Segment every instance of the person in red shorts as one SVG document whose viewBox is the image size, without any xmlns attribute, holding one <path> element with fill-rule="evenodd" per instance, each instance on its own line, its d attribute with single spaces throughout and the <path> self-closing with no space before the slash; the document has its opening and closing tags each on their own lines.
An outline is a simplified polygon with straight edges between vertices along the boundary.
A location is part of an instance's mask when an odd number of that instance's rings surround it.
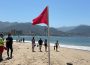
<svg viewBox="0 0 90 65">
<path fill-rule="evenodd" d="M 3 34 L 0 34 L 0 62 L 3 60 L 2 55 L 2 54 L 4 50 L 4 45 Z"/>
</svg>

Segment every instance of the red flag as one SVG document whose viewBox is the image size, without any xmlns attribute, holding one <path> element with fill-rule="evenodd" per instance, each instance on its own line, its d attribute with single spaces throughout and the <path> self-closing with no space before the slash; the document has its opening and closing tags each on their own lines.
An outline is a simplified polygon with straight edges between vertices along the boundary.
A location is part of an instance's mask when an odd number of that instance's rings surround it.
<svg viewBox="0 0 90 65">
<path fill-rule="evenodd" d="M 48 25 L 48 7 L 46 7 L 43 11 L 37 18 L 33 19 L 33 23 L 31 24 L 35 25 L 38 24 L 43 23 Z"/>
</svg>

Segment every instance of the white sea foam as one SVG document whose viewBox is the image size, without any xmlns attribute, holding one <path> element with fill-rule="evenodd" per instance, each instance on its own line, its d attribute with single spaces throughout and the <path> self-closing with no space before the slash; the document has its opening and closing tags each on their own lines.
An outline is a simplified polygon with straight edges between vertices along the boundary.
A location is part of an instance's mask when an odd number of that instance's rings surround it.
<svg viewBox="0 0 90 65">
<path fill-rule="evenodd" d="M 62 45 L 61 43 L 60 47 L 71 48 L 75 49 L 86 50 L 90 51 L 90 47 L 88 46 L 80 46 L 68 45 Z M 54 46 L 54 44 L 52 43 L 49 45 Z"/>
</svg>

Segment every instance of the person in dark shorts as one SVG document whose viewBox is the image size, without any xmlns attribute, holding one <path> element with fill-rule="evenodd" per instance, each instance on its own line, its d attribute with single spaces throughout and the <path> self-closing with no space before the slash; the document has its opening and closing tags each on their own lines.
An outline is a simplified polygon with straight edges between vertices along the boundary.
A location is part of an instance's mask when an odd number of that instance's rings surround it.
<svg viewBox="0 0 90 65">
<path fill-rule="evenodd" d="M 44 42 L 45 50 L 47 53 L 47 40 L 46 38 Z"/>
<path fill-rule="evenodd" d="M 36 52 L 34 50 L 36 44 L 35 43 L 35 38 L 33 36 L 32 41 L 32 52 Z"/>
<path fill-rule="evenodd" d="M 56 47 L 56 51 L 58 51 L 58 49 L 59 45 L 58 40 L 57 40 L 54 47 Z M 55 48 L 54 49 L 55 51 Z"/>
<path fill-rule="evenodd" d="M 41 38 L 40 38 L 39 42 L 38 40 L 39 48 L 40 52 L 43 52 L 41 50 L 43 42 Z"/>
<path fill-rule="evenodd" d="M 13 45 L 13 38 L 12 38 L 10 33 L 9 32 L 7 39 L 6 37 L 6 42 L 7 54 L 8 58 L 12 59 L 10 58 L 12 58 L 13 48 L 12 43 Z M 11 53 L 9 55 L 9 50 L 11 50 Z"/>
<path fill-rule="evenodd" d="M 25 41 L 25 38 L 22 39 L 24 44 Z"/>
</svg>

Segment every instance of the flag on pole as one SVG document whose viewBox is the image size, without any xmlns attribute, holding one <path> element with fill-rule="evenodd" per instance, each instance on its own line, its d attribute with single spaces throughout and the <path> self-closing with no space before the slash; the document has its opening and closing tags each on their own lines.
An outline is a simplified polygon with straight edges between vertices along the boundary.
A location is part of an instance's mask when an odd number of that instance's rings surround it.
<svg viewBox="0 0 90 65">
<path fill-rule="evenodd" d="M 34 19 L 33 18 L 33 23 L 31 24 L 35 25 L 38 24 L 43 23 L 47 25 L 48 25 L 48 7 L 46 7 L 40 15 Z"/>
<path fill-rule="evenodd" d="M 34 25 L 43 23 L 47 25 L 48 29 L 48 64 L 50 65 L 50 49 L 49 36 L 50 36 L 49 31 L 50 33 L 49 28 L 49 19 L 48 15 L 49 17 L 48 12 L 48 7 L 46 7 L 39 16 L 34 19 L 33 18 L 33 23 L 32 24 Z"/>
</svg>

